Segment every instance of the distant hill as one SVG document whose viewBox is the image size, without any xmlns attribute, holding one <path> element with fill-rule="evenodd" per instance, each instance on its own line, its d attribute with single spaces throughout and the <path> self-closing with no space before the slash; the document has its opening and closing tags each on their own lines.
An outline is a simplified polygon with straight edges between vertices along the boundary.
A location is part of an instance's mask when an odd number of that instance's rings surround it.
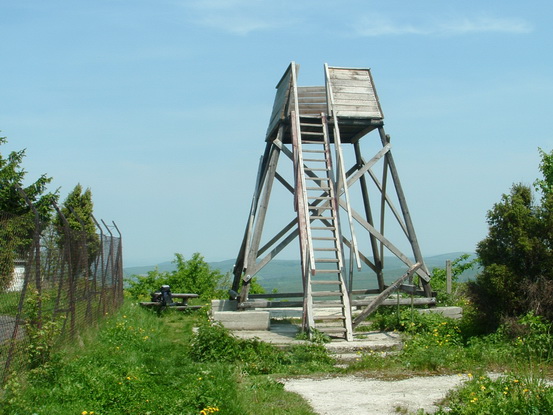
<svg viewBox="0 0 553 415">
<path fill-rule="evenodd" d="M 279 292 L 302 292 L 300 260 L 274 260 L 270 261 L 259 273 L 257 279 L 268 292 L 275 290 Z M 384 276 L 386 282 L 390 283 L 394 281 L 406 271 L 406 267 L 397 257 L 385 257 L 384 262 L 385 267 Z M 157 268 L 161 272 L 170 272 L 175 270 L 175 265 L 168 261 L 156 265 L 124 268 L 124 274 L 126 278 L 136 275 L 143 275 Z M 376 288 L 374 274 L 365 264 L 360 271 L 354 270 L 354 288 Z M 449 253 L 426 257 L 425 262 L 430 271 L 435 267 L 444 268 L 447 260 L 453 260 L 461 256 L 464 252 Z M 222 274 L 232 273 L 235 259 L 207 263 L 213 269 L 218 269 Z M 466 272 L 462 277 L 463 281 L 473 278 L 479 270 L 474 269 Z M 469 253 L 473 259 L 475 254 Z"/>
</svg>

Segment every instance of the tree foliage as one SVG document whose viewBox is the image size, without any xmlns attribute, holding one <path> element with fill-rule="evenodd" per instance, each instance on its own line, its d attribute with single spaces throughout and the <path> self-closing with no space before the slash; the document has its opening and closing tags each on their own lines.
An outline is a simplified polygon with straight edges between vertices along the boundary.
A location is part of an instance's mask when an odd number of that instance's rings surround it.
<svg viewBox="0 0 553 415">
<path fill-rule="evenodd" d="M 217 270 L 212 270 L 199 253 L 194 253 L 191 259 L 185 260 L 183 255 L 177 253 L 173 262 L 176 266 L 176 270 L 169 272 L 159 272 L 157 269 L 149 272 L 144 276 L 133 276 L 131 280 L 128 280 L 128 286 L 127 291 L 136 298 L 147 297 L 151 293 L 157 291 L 161 285 L 169 285 L 172 292 L 189 293 L 194 293 L 199 294 L 199 298 L 205 301 L 212 299 L 225 297 L 228 284 L 226 277 Z"/>
<path fill-rule="evenodd" d="M 25 150 L 11 152 L 5 156 L 0 152 L 0 281 L 0 291 L 10 283 L 14 266 L 15 259 L 23 259 L 32 243 L 33 239 L 42 229 L 37 229 L 36 225 L 46 226 L 51 219 L 52 204 L 57 198 L 57 192 L 52 193 L 46 191 L 47 185 L 51 182 L 51 178 L 43 175 L 28 185 L 24 185 L 27 173 L 22 166 L 25 155 Z M 0 145 L 5 144 L 7 141 L 5 137 L 0 137 Z M 27 200 L 23 196 L 20 190 L 22 190 Z M 31 203 L 34 209 L 29 205 Z"/>
<path fill-rule="evenodd" d="M 540 167 L 544 179 L 535 181 L 536 190 L 541 191 L 541 200 L 536 202 L 531 187 L 523 184 L 514 184 L 509 193 L 502 196 L 501 201 L 495 204 L 487 214 L 489 228 L 487 237 L 478 243 L 476 251 L 483 269 L 474 282 L 469 283 L 469 293 L 488 329 L 495 329 L 503 317 L 516 317 L 532 311 L 553 321 L 553 312 L 547 305 L 553 305 L 550 295 L 553 291 L 553 154 L 548 154 L 540 150 L 542 160 Z"/>
<path fill-rule="evenodd" d="M 74 271 L 82 270 L 85 266 L 89 266 L 95 259 L 99 253 L 100 247 L 100 239 L 96 232 L 97 228 L 93 218 L 93 208 L 92 193 L 90 189 L 83 190 L 81 185 L 77 184 L 73 190 L 69 193 L 60 210 L 62 215 L 58 214 L 54 221 L 55 226 L 58 236 L 58 245 L 63 248 L 68 241 L 74 242 L 70 248 Z M 87 246 L 87 252 L 82 252 L 82 246 Z M 87 261 L 83 261 L 85 253 Z"/>
</svg>

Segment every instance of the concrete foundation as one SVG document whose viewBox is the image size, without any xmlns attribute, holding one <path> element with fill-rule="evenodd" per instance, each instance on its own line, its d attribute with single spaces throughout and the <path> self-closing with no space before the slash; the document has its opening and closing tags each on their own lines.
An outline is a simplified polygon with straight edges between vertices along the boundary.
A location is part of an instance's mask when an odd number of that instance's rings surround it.
<svg viewBox="0 0 553 415">
<path fill-rule="evenodd" d="M 212 300 L 211 303 L 211 312 L 234 311 L 238 310 L 237 309 L 238 301 L 236 300 Z"/>
<path fill-rule="evenodd" d="M 212 318 L 216 321 L 222 323 L 224 327 L 230 330 L 269 330 L 270 326 L 270 313 L 266 311 L 212 311 Z"/>
</svg>

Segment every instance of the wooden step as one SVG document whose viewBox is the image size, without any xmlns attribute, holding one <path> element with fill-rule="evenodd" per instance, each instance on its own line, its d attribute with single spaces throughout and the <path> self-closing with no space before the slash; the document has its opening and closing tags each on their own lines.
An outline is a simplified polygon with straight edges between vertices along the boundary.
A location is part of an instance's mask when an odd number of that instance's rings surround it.
<svg viewBox="0 0 553 415">
<path fill-rule="evenodd" d="M 316 226 L 318 227 L 312 227 L 309 229 L 314 230 L 326 230 L 333 231 L 337 229 L 333 226 L 324 227 L 320 227 Z"/>
<path fill-rule="evenodd" d="M 312 220 L 334 220 L 334 217 L 323 216 L 317 215 L 318 216 L 311 215 L 309 218 Z"/>
<path fill-rule="evenodd" d="M 317 269 L 316 272 L 316 274 L 325 274 L 340 273 L 340 270 L 335 270 L 329 269 L 331 270 L 325 269 Z"/>
<path fill-rule="evenodd" d="M 346 329 L 343 327 L 326 327 L 322 326 L 324 327 L 316 327 L 317 329 L 318 330 L 326 334 L 342 334 L 346 333 Z"/>
<path fill-rule="evenodd" d="M 312 306 L 314 307 L 312 308 L 342 308 L 345 306 L 339 301 L 325 301 L 321 302 L 313 302 Z"/>
<path fill-rule="evenodd" d="M 303 161 L 306 162 L 326 162 L 326 160 L 324 159 L 316 159 L 304 158 Z"/>
<path fill-rule="evenodd" d="M 325 297 L 334 296 L 334 297 L 338 296 L 342 296 L 344 294 L 340 291 L 312 291 L 312 296 L 315 297 Z"/>
<path fill-rule="evenodd" d="M 309 168 L 305 167 L 302 169 L 306 172 L 324 171 L 329 171 L 329 169 L 325 168 Z"/>
<path fill-rule="evenodd" d="M 315 320 L 320 321 L 343 321 L 345 320 L 345 316 L 341 315 L 328 315 L 326 316 L 317 316 L 316 315 Z"/>
<path fill-rule="evenodd" d="M 338 239 L 334 237 L 312 237 L 312 240 L 320 240 L 335 241 Z"/>
<path fill-rule="evenodd" d="M 314 251 L 327 252 L 333 252 L 337 251 L 337 248 L 313 248 Z"/>
<path fill-rule="evenodd" d="M 341 285 L 341 282 L 338 280 L 314 280 L 312 277 L 311 282 L 312 284 L 325 285 Z"/>
</svg>

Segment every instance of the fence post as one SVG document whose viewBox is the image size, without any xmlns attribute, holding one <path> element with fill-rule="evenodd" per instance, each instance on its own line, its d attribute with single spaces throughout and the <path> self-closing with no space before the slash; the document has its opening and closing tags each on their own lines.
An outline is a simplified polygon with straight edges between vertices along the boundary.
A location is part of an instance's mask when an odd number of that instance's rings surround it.
<svg viewBox="0 0 553 415">
<path fill-rule="evenodd" d="M 446 292 L 447 294 L 451 294 L 452 290 L 452 269 L 451 260 L 446 260 Z"/>
</svg>

